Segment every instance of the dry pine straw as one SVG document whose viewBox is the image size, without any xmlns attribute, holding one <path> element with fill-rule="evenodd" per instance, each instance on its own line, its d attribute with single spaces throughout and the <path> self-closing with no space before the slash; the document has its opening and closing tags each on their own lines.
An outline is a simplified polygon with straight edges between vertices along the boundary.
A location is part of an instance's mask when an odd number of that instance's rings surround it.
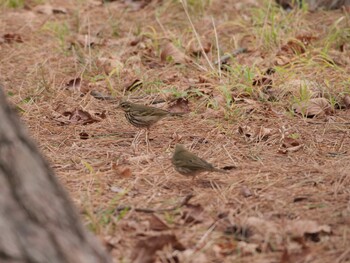
<svg viewBox="0 0 350 263">
<path fill-rule="evenodd" d="M 22 117 L 35 140 L 54 168 L 57 175 L 68 191 L 80 211 L 86 225 L 93 230 L 103 239 L 113 235 L 119 238 L 116 246 L 111 252 L 116 259 L 129 258 L 133 248 L 144 228 L 144 224 L 150 216 L 132 211 L 119 220 L 112 210 L 117 206 L 122 205 L 158 209 L 174 205 L 189 193 L 195 194 L 190 203 L 202 205 L 206 213 L 206 218 L 198 224 L 180 224 L 179 216 L 158 215 L 176 229 L 172 230 L 186 248 L 195 248 L 203 237 L 207 247 L 195 255 L 205 254 L 209 262 L 221 259 L 212 249 L 224 235 L 221 228 L 208 232 L 211 223 L 221 214 L 230 213 L 239 222 L 253 215 L 283 225 L 284 220 L 308 219 L 331 225 L 333 233 L 327 242 L 308 243 L 316 258 L 314 262 L 328 262 L 339 257 L 349 243 L 349 168 L 349 145 L 348 126 L 333 124 L 312 124 L 298 117 L 279 115 L 259 105 L 252 115 L 247 114 L 231 123 L 199 114 L 189 115 L 183 118 L 165 119 L 151 129 L 151 153 L 147 153 L 143 140 L 135 154 L 129 146 L 137 129 L 129 126 L 121 112 L 116 111 L 114 104 L 96 100 L 89 95 L 83 98 L 76 94 L 61 91 L 68 75 L 76 75 L 76 58 L 65 57 L 55 51 L 54 40 L 41 32 L 26 40 L 28 44 L 25 49 L 19 45 L 1 46 L 3 80 L 6 88 L 16 94 L 11 100 L 16 104 L 31 93 L 27 86 L 34 86 L 42 76 L 58 90 L 52 89 L 45 93 L 45 100 L 38 99 L 34 104 L 21 105 L 27 111 Z M 170 159 L 175 142 L 183 143 L 199 155 L 219 167 L 230 165 L 238 166 L 225 174 L 204 174 L 193 181 L 176 173 L 171 166 Z M 106 109 L 106 120 L 88 125 L 59 125 L 53 119 L 59 104 L 66 110 L 82 106 L 85 110 L 101 112 Z M 238 126 L 248 125 L 254 128 L 264 127 L 273 129 L 268 140 L 250 142 L 238 133 Z M 226 257 L 227 263 L 239 256 L 241 262 L 279 261 L 282 252 L 272 253 L 256 253 L 251 256 L 241 257 L 234 248 Z M 298 134 L 303 147 L 299 151 L 286 154 L 278 153 L 285 128 L 291 134 Z M 21 12 L 8 15 L 3 14 L 7 30 L 16 32 L 21 26 Z M 27 26 L 34 31 L 45 22 L 46 16 L 35 16 Z M 105 10 L 100 7 L 90 7 L 90 19 L 98 21 Z M 348 111 L 338 111 L 337 118 L 349 123 Z M 150 69 L 147 73 L 149 80 L 170 72 L 154 72 Z M 94 137 L 82 141 L 79 135 L 83 131 Z M 119 194 L 112 191 L 111 187 L 128 190 L 127 194 Z M 241 194 L 243 186 L 253 194 L 249 198 Z M 143 20 L 151 19 L 147 10 L 141 12 Z M 124 20 L 120 34 L 127 34 Z M 132 175 L 119 173 L 129 167 Z M 109 218 L 110 222 L 103 222 L 103 215 Z M 293 202 L 295 198 L 306 198 L 299 202 Z M 197 72 L 191 72 L 193 78 L 197 77 Z M 198 107 L 192 102 L 191 109 Z M 41 61 L 42 66 L 32 61 Z M 24 30 L 18 32 L 27 36 Z"/>
</svg>

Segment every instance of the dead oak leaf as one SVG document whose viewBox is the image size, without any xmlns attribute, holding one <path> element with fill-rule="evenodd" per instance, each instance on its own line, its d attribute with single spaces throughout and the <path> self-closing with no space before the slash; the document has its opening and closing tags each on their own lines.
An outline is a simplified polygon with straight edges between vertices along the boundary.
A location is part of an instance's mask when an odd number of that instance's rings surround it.
<svg viewBox="0 0 350 263">
<path fill-rule="evenodd" d="M 128 178 L 132 176 L 132 173 L 130 167 L 127 167 L 123 165 L 117 165 L 116 163 L 112 163 L 112 168 L 116 173 L 119 176 L 126 178 Z"/>
<path fill-rule="evenodd" d="M 19 43 L 23 43 L 24 42 L 21 36 L 22 35 L 20 35 L 16 33 L 6 33 L 8 34 L 4 34 L 1 38 L 1 40 L 0 44 L 2 43 L 6 43 L 10 44 L 15 42 Z"/>
<path fill-rule="evenodd" d="M 43 5 L 39 5 L 33 8 L 33 12 L 34 11 L 40 14 L 50 15 L 55 14 L 67 14 L 67 9 L 62 7 L 56 7 L 52 6 L 49 4 L 45 4 Z"/>
<path fill-rule="evenodd" d="M 333 111 L 331 106 L 328 100 L 324 98 L 312 98 L 312 99 L 293 104 L 292 107 L 294 111 L 295 112 L 306 117 L 312 118 L 318 116 L 323 116 L 328 115 Z"/>
<path fill-rule="evenodd" d="M 280 149 L 277 151 L 280 153 L 285 154 L 289 152 L 295 152 L 299 150 L 304 146 L 299 140 L 292 138 L 291 138 L 287 137 L 289 138 L 284 138 L 281 145 Z"/>
<path fill-rule="evenodd" d="M 189 103 L 188 99 L 184 98 L 179 98 L 172 102 L 171 104 L 168 108 L 168 111 L 174 113 L 186 113 L 190 112 Z"/>
<path fill-rule="evenodd" d="M 205 219 L 205 211 L 203 207 L 199 204 L 187 204 L 182 212 L 182 217 L 181 217 L 184 221 L 184 223 L 191 224 L 197 224 L 203 222 Z"/>
<path fill-rule="evenodd" d="M 167 42 L 163 47 L 161 53 L 160 58 L 161 56 L 161 61 L 166 62 L 172 62 L 176 64 L 185 64 L 188 60 L 189 62 L 189 58 L 172 43 L 171 42 Z"/>
<path fill-rule="evenodd" d="M 184 251 L 185 247 L 178 241 L 176 236 L 172 234 L 165 234 L 161 235 L 151 236 L 137 242 L 137 243 L 132 252 L 132 262 L 137 263 L 151 263 L 155 262 L 156 258 L 156 252 L 162 249 L 167 246 L 171 246 L 175 250 Z"/>
<path fill-rule="evenodd" d="M 116 71 L 123 69 L 124 65 L 118 58 L 114 57 L 101 57 L 97 59 L 96 64 L 98 67 L 103 69 L 106 74 L 109 74 Z"/>
<path fill-rule="evenodd" d="M 168 225 L 162 220 L 157 216 L 153 214 L 152 213 L 149 219 L 148 218 L 149 225 L 151 230 L 158 231 L 163 231 L 168 230 L 170 229 Z"/>
<path fill-rule="evenodd" d="M 92 114 L 86 111 L 76 108 L 74 110 L 70 111 L 64 111 L 61 115 L 54 118 L 54 119 L 62 125 L 74 124 L 79 125 L 79 124 L 84 125 L 90 124 L 101 121 L 105 116 L 105 112 Z M 97 116 L 100 115 L 101 117 Z"/>
<path fill-rule="evenodd" d="M 203 55 L 203 51 L 205 53 L 209 53 L 212 47 L 212 43 L 206 39 L 201 39 L 201 44 L 200 46 L 197 40 L 198 39 L 192 39 L 187 46 L 186 49 L 188 53 L 189 54 L 196 57 L 199 56 Z"/>
<path fill-rule="evenodd" d="M 308 220 L 300 220 L 296 221 L 293 221 L 288 224 L 285 228 L 286 229 L 286 233 L 295 239 L 299 238 L 310 239 L 315 242 L 319 241 L 321 236 L 324 235 L 329 235 L 332 233 L 331 228 L 329 225 L 319 225 L 316 221 Z"/>
</svg>

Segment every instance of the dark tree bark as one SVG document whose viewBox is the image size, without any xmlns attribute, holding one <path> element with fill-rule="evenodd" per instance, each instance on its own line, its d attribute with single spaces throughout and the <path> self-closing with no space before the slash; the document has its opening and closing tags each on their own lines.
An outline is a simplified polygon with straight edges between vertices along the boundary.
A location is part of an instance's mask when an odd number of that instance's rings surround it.
<svg viewBox="0 0 350 263">
<path fill-rule="evenodd" d="M 34 144 L 29 138 L 16 115 L 7 103 L 3 92 L 0 86 L 0 262 L 22 262 L 39 263 L 43 262 L 54 263 L 58 262 L 75 263 L 112 262 L 101 246 L 90 233 L 83 228 L 79 217 L 66 193 L 55 177 L 53 172 Z"/>
</svg>

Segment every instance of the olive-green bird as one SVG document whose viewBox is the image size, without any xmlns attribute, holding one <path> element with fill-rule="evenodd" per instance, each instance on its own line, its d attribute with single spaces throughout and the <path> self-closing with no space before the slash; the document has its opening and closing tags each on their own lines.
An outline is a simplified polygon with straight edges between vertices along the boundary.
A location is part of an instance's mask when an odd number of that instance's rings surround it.
<svg viewBox="0 0 350 263">
<path fill-rule="evenodd" d="M 146 128 L 148 129 L 154 124 L 163 118 L 169 116 L 180 116 L 185 113 L 173 113 L 162 109 L 144 105 L 140 104 L 131 103 L 131 102 L 124 101 L 119 104 L 119 107 L 125 112 L 125 116 L 129 123 L 136 127 L 141 128 Z"/>
<path fill-rule="evenodd" d="M 179 144 L 175 145 L 175 149 L 174 153 L 172 157 L 172 163 L 174 166 L 175 170 L 181 174 L 194 177 L 198 174 L 205 171 L 214 172 L 227 173 L 227 171 L 220 169 L 214 167 L 214 166 L 203 159 L 188 151 L 183 145 Z"/>
<path fill-rule="evenodd" d="M 173 113 L 162 109 L 144 105 L 132 103 L 127 101 L 123 101 L 117 106 L 125 112 L 125 116 L 129 123 L 134 126 L 142 129 L 146 129 L 146 138 L 147 150 L 149 150 L 149 131 L 150 127 L 163 118 L 170 116 L 180 116 L 185 113 Z M 133 145 L 136 149 L 136 143 L 141 133 L 141 130 L 135 137 L 132 143 L 132 147 Z"/>
</svg>

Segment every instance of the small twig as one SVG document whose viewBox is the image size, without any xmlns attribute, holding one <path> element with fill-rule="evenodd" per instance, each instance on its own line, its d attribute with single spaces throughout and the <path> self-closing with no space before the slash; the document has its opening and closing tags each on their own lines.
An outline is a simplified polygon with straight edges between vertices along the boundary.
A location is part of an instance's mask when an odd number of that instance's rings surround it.
<svg viewBox="0 0 350 263">
<path fill-rule="evenodd" d="M 119 211 L 128 210 L 132 210 L 136 212 L 151 213 L 160 213 L 172 211 L 176 210 L 188 204 L 188 202 L 195 196 L 192 194 L 188 194 L 188 195 L 183 198 L 183 199 L 179 204 L 169 208 L 157 209 L 139 208 L 134 207 L 130 206 L 118 206 L 116 209 L 117 213 Z"/>
<path fill-rule="evenodd" d="M 240 54 L 247 52 L 249 50 L 246 48 L 239 48 L 235 50 L 232 53 L 221 56 L 214 64 L 216 65 L 221 64 L 219 65 L 226 64 L 230 58 L 235 57 Z"/>
</svg>

